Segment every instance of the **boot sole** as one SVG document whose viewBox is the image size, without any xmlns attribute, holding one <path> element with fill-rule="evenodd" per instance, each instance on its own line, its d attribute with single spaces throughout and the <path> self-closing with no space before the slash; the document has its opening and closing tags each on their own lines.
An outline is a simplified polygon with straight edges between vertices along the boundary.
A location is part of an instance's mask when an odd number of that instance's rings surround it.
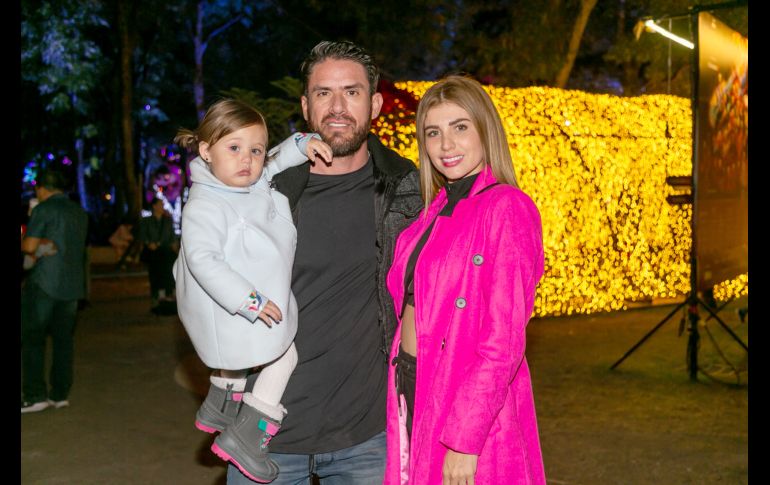
<svg viewBox="0 0 770 485">
<path fill-rule="evenodd" d="M 211 434 L 217 433 L 223 431 L 223 427 L 222 429 L 215 427 L 209 426 L 201 422 L 196 420 L 195 425 L 196 428 L 201 431 Z"/>
<path fill-rule="evenodd" d="M 244 468 L 238 461 L 234 459 L 231 455 L 221 448 L 220 448 L 216 442 L 214 442 L 211 447 L 212 452 L 213 452 L 224 461 L 233 463 L 243 474 L 253 481 L 260 483 L 269 483 L 273 481 L 278 476 L 269 479 L 255 476 Z"/>
</svg>

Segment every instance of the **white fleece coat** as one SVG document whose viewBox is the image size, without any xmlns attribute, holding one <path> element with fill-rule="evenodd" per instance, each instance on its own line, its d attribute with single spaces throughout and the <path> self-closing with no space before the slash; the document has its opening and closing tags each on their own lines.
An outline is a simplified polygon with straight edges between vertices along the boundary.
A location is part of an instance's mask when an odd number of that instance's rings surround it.
<svg viewBox="0 0 770 485">
<path fill-rule="evenodd" d="M 275 174 L 287 168 L 304 163 L 307 159 L 296 146 L 292 136 L 269 152 L 276 157 L 266 163 L 260 179 L 252 186 L 241 188 L 224 185 L 213 175 L 204 161 L 199 156 L 190 162 L 192 186 L 182 213 L 181 248 L 173 269 L 175 279 L 178 314 L 201 360 L 210 368 L 232 370 L 244 369 L 268 363 L 279 357 L 288 349 L 296 334 L 298 309 L 295 298 L 290 289 L 292 268 L 297 240 L 287 197 L 269 187 L 269 182 Z M 246 301 L 253 288 L 274 302 L 282 312 L 283 320 L 271 328 L 258 319 L 253 323 L 237 312 Z"/>
</svg>

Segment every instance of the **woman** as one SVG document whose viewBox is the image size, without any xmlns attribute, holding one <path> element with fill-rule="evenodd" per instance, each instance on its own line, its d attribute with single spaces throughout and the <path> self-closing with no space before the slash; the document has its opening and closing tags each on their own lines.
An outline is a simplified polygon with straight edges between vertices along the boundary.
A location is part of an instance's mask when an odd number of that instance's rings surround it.
<svg viewBox="0 0 770 485">
<path fill-rule="evenodd" d="M 501 120 L 491 100 L 478 82 L 459 76 L 449 76 L 428 89 L 417 109 L 417 134 L 419 149 L 421 186 L 425 207 L 422 216 L 401 234 L 396 245 L 394 262 L 386 280 L 400 320 L 390 353 L 387 412 L 388 460 L 384 484 L 545 484 L 529 370 L 525 357 L 525 329 L 532 312 L 536 287 L 542 275 L 544 264 L 540 215 L 532 200 L 518 188 Z"/>
</svg>

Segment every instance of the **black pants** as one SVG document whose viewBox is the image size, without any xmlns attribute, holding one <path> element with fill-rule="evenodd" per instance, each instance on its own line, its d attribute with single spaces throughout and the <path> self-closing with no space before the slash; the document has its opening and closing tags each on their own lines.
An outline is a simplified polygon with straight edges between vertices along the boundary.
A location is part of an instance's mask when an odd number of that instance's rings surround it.
<svg viewBox="0 0 770 485">
<path fill-rule="evenodd" d="M 396 367 L 395 371 L 396 377 L 396 387 L 398 395 L 403 395 L 405 399 L 407 407 L 407 430 L 410 437 L 412 428 L 412 419 L 414 411 L 416 376 L 416 356 L 407 353 L 400 347 L 399 352 L 392 362 Z"/>
<path fill-rule="evenodd" d="M 160 246 L 155 250 L 147 250 L 146 260 L 152 298 L 158 298 L 159 290 L 163 289 L 168 297 L 173 296 L 175 284 L 172 272 L 173 265 L 176 258 L 176 253 L 169 248 Z"/>
<path fill-rule="evenodd" d="M 22 366 L 22 389 L 24 400 L 34 403 L 43 401 L 49 398 L 56 401 L 66 400 L 73 382 L 74 335 L 78 300 L 61 300 L 51 297 L 36 285 L 27 282 L 21 292 L 21 344 Z M 48 334 L 52 340 L 52 359 L 49 376 L 50 393 L 47 387 L 45 376 L 45 366 L 46 344 Z"/>
</svg>

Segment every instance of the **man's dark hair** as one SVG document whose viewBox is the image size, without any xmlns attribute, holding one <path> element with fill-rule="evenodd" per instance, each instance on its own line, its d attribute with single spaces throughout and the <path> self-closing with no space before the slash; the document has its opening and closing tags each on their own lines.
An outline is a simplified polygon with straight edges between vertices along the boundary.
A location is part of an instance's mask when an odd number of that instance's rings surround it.
<svg viewBox="0 0 770 485">
<path fill-rule="evenodd" d="M 373 95 L 376 91 L 379 79 L 379 70 L 372 57 L 366 50 L 350 41 L 320 41 L 311 51 L 302 63 L 300 69 L 303 86 L 303 92 L 307 97 L 308 93 L 308 83 L 312 70 L 315 65 L 328 59 L 343 60 L 349 60 L 358 63 L 364 67 L 367 73 L 370 95 Z"/>
<path fill-rule="evenodd" d="M 61 170 L 50 168 L 46 168 L 39 171 L 35 180 L 38 187 L 44 187 L 49 190 L 55 190 L 66 191 L 69 187 L 69 179 Z"/>
</svg>

